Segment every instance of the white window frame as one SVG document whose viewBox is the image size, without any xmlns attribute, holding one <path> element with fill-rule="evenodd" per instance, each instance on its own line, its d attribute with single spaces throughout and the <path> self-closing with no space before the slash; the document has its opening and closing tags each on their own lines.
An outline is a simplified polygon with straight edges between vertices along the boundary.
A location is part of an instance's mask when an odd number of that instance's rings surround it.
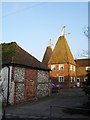
<svg viewBox="0 0 90 120">
<path fill-rule="evenodd" d="M 74 76 L 74 81 L 75 83 L 76 79 Z"/>
<path fill-rule="evenodd" d="M 70 79 L 72 83 L 73 81 L 73 77 L 71 75 Z"/>
<path fill-rule="evenodd" d="M 77 67 L 73 66 L 73 70 L 75 73 L 76 68 Z"/>
<path fill-rule="evenodd" d="M 85 83 L 88 78 L 86 77 L 85 77 L 84 80 Z"/>
<path fill-rule="evenodd" d="M 73 65 L 70 65 L 70 71 L 72 71 Z"/>
<path fill-rule="evenodd" d="M 64 77 L 65 76 L 59 76 L 58 78 L 59 82 L 65 82 Z"/>
<path fill-rule="evenodd" d="M 55 70 L 56 66 L 57 65 L 51 65 L 51 70 Z"/>
<path fill-rule="evenodd" d="M 59 70 L 64 70 L 64 64 L 59 64 Z"/>
<path fill-rule="evenodd" d="M 89 70 L 90 70 L 90 66 L 86 66 L 86 71 Z"/>
</svg>

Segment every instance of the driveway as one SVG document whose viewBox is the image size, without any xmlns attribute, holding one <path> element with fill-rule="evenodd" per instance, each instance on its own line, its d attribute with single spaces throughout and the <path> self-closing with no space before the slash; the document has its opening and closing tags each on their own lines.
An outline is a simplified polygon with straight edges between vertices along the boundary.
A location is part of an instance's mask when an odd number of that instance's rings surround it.
<svg viewBox="0 0 90 120">
<path fill-rule="evenodd" d="M 12 106 L 10 106 L 6 108 L 5 109 L 7 118 L 8 117 L 16 117 L 18 116 L 20 118 L 40 118 L 38 117 L 43 118 L 50 118 L 48 117 L 53 118 L 81 118 L 79 119 L 84 118 L 89 118 L 89 116 L 88 115 L 80 114 L 76 113 L 78 114 L 70 114 L 67 112 L 64 111 L 68 108 L 75 108 L 79 107 L 79 108 L 88 100 L 86 95 L 85 94 L 82 90 L 83 89 L 77 88 L 73 88 L 75 89 L 62 89 L 58 92 L 60 93 L 55 93 L 50 96 L 45 97 L 39 100 L 34 101 L 25 103 Z"/>
</svg>

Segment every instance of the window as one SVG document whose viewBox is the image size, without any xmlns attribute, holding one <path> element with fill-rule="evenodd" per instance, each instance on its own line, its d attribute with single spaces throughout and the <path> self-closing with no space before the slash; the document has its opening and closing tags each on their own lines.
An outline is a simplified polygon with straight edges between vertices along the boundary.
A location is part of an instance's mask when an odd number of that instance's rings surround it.
<svg viewBox="0 0 90 120">
<path fill-rule="evenodd" d="M 75 66 L 73 66 L 73 71 L 75 71 Z"/>
<path fill-rule="evenodd" d="M 90 66 L 88 66 L 87 65 L 86 70 L 90 70 Z"/>
<path fill-rule="evenodd" d="M 64 64 L 60 64 L 59 66 L 59 70 L 64 70 Z"/>
<path fill-rule="evenodd" d="M 70 69 L 72 72 L 72 65 L 70 65 Z"/>
<path fill-rule="evenodd" d="M 74 76 L 74 81 L 75 83 L 76 79 Z"/>
<path fill-rule="evenodd" d="M 86 82 L 88 78 L 86 76 L 84 79 L 84 82 Z"/>
<path fill-rule="evenodd" d="M 64 82 L 64 76 L 59 76 L 59 82 Z"/>
<path fill-rule="evenodd" d="M 80 78 L 77 78 L 77 87 L 80 87 Z"/>
<path fill-rule="evenodd" d="M 71 82 L 73 82 L 72 79 L 72 77 L 70 78 Z"/>
<path fill-rule="evenodd" d="M 80 82 L 80 78 L 77 78 L 77 82 Z"/>
<path fill-rule="evenodd" d="M 51 70 L 55 70 L 56 66 L 55 65 L 51 65 Z"/>
</svg>

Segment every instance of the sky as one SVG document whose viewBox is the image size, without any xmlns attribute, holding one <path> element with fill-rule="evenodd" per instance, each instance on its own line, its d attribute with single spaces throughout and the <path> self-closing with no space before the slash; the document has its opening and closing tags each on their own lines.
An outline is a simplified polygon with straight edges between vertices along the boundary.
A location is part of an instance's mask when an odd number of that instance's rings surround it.
<svg viewBox="0 0 90 120">
<path fill-rule="evenodd" d="M 2 5 L 2 39 L 1 41 L 2 43 L 7 42 L 5 43 L 11 42 L 15 42 L 25 50 L 31 54 L 39 60 L 42 61 L 42 59 L 49 41 L 51 38 L 53 45 L 52 47 L 53 49 L 57 41 L 60 36 L 62 27 L 65 26 L 66 26 L 66 34 L 69 32 L 72 34 L 64 36 L 66 37 L 66 38 L 74 58 L 82 57 L 81 53 L 82 55 L 83 50 L 87 51 L 88 49 L 88 40 L 86 36 L 85 36 L 83 32 L 86 28 L 88 25 L 88 2 L 3 2 Z"/>
</svg>

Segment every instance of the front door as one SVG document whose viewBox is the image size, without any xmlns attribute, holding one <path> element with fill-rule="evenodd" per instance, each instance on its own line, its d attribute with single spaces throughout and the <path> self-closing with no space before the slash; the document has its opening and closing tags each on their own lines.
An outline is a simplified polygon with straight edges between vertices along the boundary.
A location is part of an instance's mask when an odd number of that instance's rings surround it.
<svg viewBox="0 0 90 120">
<path fill-rule="evenodd" d="M 77 87 L 80 87 L 80 78 L 77 78 Z"/>
</svg>

